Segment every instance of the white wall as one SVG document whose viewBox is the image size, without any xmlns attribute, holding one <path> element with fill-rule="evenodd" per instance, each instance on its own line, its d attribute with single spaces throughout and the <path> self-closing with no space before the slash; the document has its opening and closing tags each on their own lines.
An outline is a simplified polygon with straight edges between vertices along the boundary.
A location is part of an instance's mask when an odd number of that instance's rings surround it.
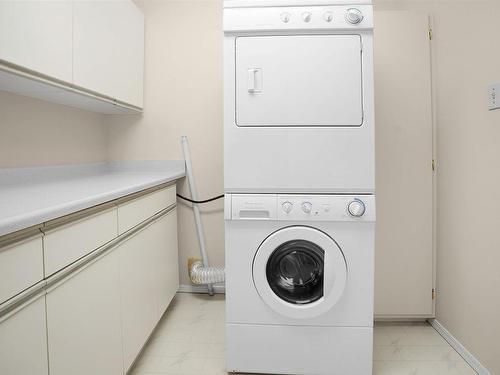
<svg viewBox="0 0 500 375">
<path fill-rule="evenodd" d="M 0 168 L 55 164 L 82 163 L 104 161 L 107 157 L 107 132 L 103 116 L 88 112 L 0 91 Z"/>
<path fill-rule="evenodd" d="M 189 136 L 194 172 L 197 182 L 199 199 L 223 193 L 222 125 L 222 2 L 207 0 L 192 1 L 186 0 L 178 1 L 146 0 L 136 2 L 145 14 L 145 107 L 143 117 L 110 116 L 109 120 L 109 156 L 111 160 L 132 159 L 181 159 L 180 136 L 185 135 Z M 224 260 L 223 217 L 223 201 L 203 205 L 202 218 L 205 225 L 206 242 L 211 263 L 222 265 Z M 187 257 L 199 255 L 192 211 L 187 205 L 181 204 L 178 211 L 179 218 L 180 284 L 189 284 L 187 273 Z M 190 196 L 186 184 L 180 184 L 181 193 Z"/>
</svg>

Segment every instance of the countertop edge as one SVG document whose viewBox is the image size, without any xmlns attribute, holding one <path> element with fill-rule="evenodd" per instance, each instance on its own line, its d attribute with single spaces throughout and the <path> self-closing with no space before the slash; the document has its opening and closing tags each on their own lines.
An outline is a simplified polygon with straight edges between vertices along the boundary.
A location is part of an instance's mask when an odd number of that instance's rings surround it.
<svg viewBox="0 0 500 375">
<path fill-rule="evenodd" d="M 46 222 L 102 204 L 160 185 L 178 180 L 185 177 L 185 170 L 178 169 L 172 173 L 165 171 L 165 177 L 152 179 L 146 182 L 125 186 L 125 187 L 104 192 L 100 194 L 94 194 L 87 197 L 70 202 L 66 202 L 61 204 L 33 211 L 29 211 L 25 213 L 0 220 L 0 237 L 19 231 L 42 224 Z"/>
</svg>

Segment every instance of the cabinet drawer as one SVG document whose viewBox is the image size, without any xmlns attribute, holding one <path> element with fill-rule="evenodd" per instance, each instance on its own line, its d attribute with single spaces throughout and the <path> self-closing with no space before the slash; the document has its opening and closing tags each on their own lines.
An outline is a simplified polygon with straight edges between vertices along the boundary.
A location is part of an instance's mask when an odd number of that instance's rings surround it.
<svg viewBox="0 0 500 375">
<path fill-rule="evenodd" d="M 48 231 L 47 230 L 44 241 L 45 277 L 54 273 L 108 242 L 117 236 L 117 216 L 116 207 L 93 215 Z"/>
<path fill-rule="evenodd" d="M 42 240 L 41 235 L 16 243 L 12 245 L 0 248 L 0 304 L 6 300 L 12 297 L 43 279 L 43 259 Z"/>
<path fill-rule="evenodd" d="M 118 206 L 118 228 L 120 235 L 148 218 L 176 202 L 176 186 L 173 185 L 122 204 Z"/>
</svg>

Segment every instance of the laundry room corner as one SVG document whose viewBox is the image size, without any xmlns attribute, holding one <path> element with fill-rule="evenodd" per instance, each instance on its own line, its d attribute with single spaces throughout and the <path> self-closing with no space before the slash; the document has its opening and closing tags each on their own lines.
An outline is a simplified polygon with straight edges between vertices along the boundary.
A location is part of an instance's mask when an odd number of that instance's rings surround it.
<svg viewBox="0 0 500 375">
<path fill-rule="evenodd" d="M 137 4 L 145 14 L 145 54 L 144 113 L 140 116 L 108 116 L 105 120 L 108 124 L 108 156 L 110 160 L 140 159 L 182 159 L 181 136 L 188 136 L 190 145 L 194 175 L 197 181 L 199 200 L 221 194 L 223 190 L 222 147 L 222 1 L 215 0 L 161 1 L 146 1 L 136 0 Z M 181 288 L 185 290 L 199 290 L 190 283 L 188 272 L 188 259 L 192 257 L 199 258 L 198 242 L 190 203 L 180 202 L 178 218 L 179 238 L 179 271 Z M 200 206 L 205 232 L 206 245 L 210 262 L 214 264 L 224 264 L 224 245 L 223 204 L 220 200 Z M 179 185 L 179 193 L 189 197 L 188 182 L 182 181 Z"/>
</svg>

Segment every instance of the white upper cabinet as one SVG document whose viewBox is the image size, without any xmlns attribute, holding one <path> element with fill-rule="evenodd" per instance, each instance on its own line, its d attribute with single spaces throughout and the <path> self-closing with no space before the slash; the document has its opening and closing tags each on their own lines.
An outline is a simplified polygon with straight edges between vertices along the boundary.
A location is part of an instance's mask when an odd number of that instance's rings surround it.
<svg viewBox="0 0 500 375">
<path fill-rule="evenodd" d="M 144 31 L 144 16 L 132 1 L 126 0 L 114 0 L 112 1 L 74 1 L 73 34 L 73 62 L 74 84 L 102 94 L 131 105 L 142 108 L 143 104 Z"/>
<path fill-rule="evenodd" d="M 141 111 L 143 106 L 144 34 L 144 16 L 132 0 L 0 0 L 0 90 L 7 91 L 96 112 L 109 114 L 124 113 L 135 113 Z"/>
<path fill-rule="evenodd" d="M 67 82 L 72 82 L 72 3 L 68 1 L 23 1 L 5 0 L 0 2 L 0 59 L 50 77 Z"/>
</svg>

